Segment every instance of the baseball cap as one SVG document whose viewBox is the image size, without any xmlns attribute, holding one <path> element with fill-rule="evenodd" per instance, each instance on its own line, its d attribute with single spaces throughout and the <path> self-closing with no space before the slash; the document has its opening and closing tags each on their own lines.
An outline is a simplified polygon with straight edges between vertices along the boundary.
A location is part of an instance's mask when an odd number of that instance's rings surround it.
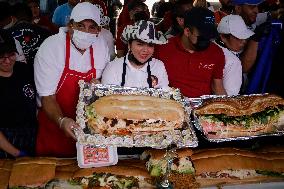
<svg viewBox="0 0 284 189">
<path fill-rule="evenodd" d="M 200 35 L 206 38 L 211 39 L 215 38 L 218 34 L 215 24 L 215 18 L 213 12 L 206 8 L 198 7 L 194 7 L 190 10 L 185 12 L 184 19 L 184 26 L 187 27 L 194 27 L 199 30 Z"/>
<path fill-rule="evenodd" d="M 73 9 L 70 16 L 70 19 L 72 19 L 76 22 L 79 22 L 83 20 L 88 19 L 95 21 L 100 27 L 101 23 L 101 13 L 98 7 L 88 2 L 81 2 L 83 3 L 78 3 Z"/>
<path fill-rule="evenodd" d="M 232 0 L 232 4 L 235 5 L 240 5 L 244 4 L 251 5 L 257 5 L 263 2 L 265 0 Z"/>
<path fill-rule="evenodd" d="M 218 25 L 217 29 L 219 33 L 224 34 L 231 34 L 237 38 L 240 39 L 247 39 L 253 35 L 255 33 L 248 29 L 244 21 L 241 16 L 237 15 L 228 15 L 224 17 L 223 17 Z"/>
<path fill-rule="evenodd" d="M 11 35 L 5 30 L 1 29 L 0 32 L 0 53 L 1 55 L 6 53 L 17 52 L 16 45 L 15 46 L 15 41 Z"/>
</svg>

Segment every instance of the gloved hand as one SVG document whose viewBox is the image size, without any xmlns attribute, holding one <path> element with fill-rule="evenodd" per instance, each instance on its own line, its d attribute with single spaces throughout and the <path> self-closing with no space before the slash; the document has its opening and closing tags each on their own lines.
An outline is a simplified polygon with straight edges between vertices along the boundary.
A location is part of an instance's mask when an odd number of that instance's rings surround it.
<svg viewBox="0 0 284 189">
<path fill-rule="evenodd" d="M 255 34 L 253 36 L 252 35 L 250 39 L 255 41 L 258 42 L 262 39 L 262 37 L 269 35 L 269 34 L 271 31 L 271 26 L 272 28 L 271 22 L 267 22 L 269 21 L 265 22 L 258 26 L 256 28 L 254 31 Z"/>
<path fill-rule="evenodd" d="M 28 156 L 28 153 L 24 152 L 26 151 L 20 150 L 20 152 L 18 156 L 16 157 L 23 157 Z"/>
</svg>

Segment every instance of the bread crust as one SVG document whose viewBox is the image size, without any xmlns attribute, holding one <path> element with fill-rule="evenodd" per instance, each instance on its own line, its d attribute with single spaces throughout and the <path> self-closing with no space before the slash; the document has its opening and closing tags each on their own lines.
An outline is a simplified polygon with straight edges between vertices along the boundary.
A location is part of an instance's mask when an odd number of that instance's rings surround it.
<svg viewBox="0 0 284 189">
<path fill-rule="evenodd" d="M 182 127 L 185 120 L 185 112 L 182 104 L 174 100 L 155 97 L 150 96 L 132 95 L 111 95 L 102 97 L 97 100 L 88 106 L 87 109 L 92 109 L 96 113 L 95 118 L 91 117 L 88 117 L 87 125 L 96 133 L 104 133 L 104 135 L 109 135 L 113 134 L 122 135 L 129 135 L 136 132 L 142 132 L 149 133 L 163 131 L 167 130 L 171 130 Z"/>
<path fill-rule="evenodd" d="M 77 164 L 77 160 L 72 158 L 73 159 L 68 158 L 64 159 L 66 158 L 61 159 L 63 158 L 57 158 L 56 161 L 56 166 L 61 166 L 70 165 Z"/>
<path fill-rule="evenodd" d="M 8 187 L 8 186 L 10 175 L 11 174 L 10 170 L 4 169 L 0 169 L 0 189 L 7 189 Z"/>
<path fill-rule="evenodd" d="M 194 152 L 192 156 L 191 157 L 192 160 L 204 159 L 226 155 L 230 155 L 232 156 L 237 155 L 247 157 L 255 158 L 259 158 L 269 160 L 280 159 L 284 159 L 284 153 L 270 152 L 271 153 L 254 152 L 242 149 L 232 148 L 216 148 L 212 149 L 205 149 L 200 151 Z"/>
<path fill-rule="evenodd" d="M 196 113 L 200 115 L 203 114 L 224 114 L 230 116 L 235 116 L 250 115 L 261 111 L 268 107 L 274 107 L 278 105 L 284 105 L 284 99 L 279 96 L 271 94 L 266 94 L 268 95 L 258 96 L 241 96 L 233 98 L 222 98 L 206 99 L 202 105 L 195 110 Z"/>
<path fill-rule="evenodd" d="M 281 159 L 277 159 L 269 160 L 257 157 L 251 157 L 239 155 L 221 155 L 221 156 L 206 158 L 202 158 L 193 160 L 193 162 L 195 169 L 197 175 L 198 175 L 204 172 L 214 172 L 231 169 L 234 170 L 246 169 L 249 170 L 266 170 L 278 172 L 283 172 L 284 170 L 284 163 L 283 158 Z"/>
<path fill-rule="evenodd" d="M 54 178 L 55 175 L 56 159 L 44 158 L 21 158 L 16 161 L 13 165 L 9 182 L 9 187 L 26 186 L 40 186 L 45 183 Z"/>
<path fill-rule="evenodd" d="M 92 104 L 96 110 L 97 114 L 108 118 L 127 119 L 156 119 L 158 118 L 162 120 L 172 121 L 176 121 L 184 119 L 184 113 L 183 108 L 181 104 L 173 100 L 168 99 L 164 99 L 150 96 L 141 96 L 131 95 L 127 96 L 121 95 L 109 95 L 111 96 L 106 96 L 99 99 Z"/>
</svg>

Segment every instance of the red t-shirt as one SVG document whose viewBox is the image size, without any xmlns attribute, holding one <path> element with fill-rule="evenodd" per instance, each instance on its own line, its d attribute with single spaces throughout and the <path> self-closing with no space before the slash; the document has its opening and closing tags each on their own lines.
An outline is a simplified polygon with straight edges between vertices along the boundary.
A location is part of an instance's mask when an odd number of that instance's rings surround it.
<svg viewBox="0 0 284 189">
<path fill-rule="evenodd" d="M 213 43 L 211 43 L 207 50 L 191 53 L 185 50 L 181 43 L 180 35 L 175 37 L 170 38 L 168 44 L 157 46 L 155 50 L 156 51 L 155 56 L 159 59 L 164 62 L 167 72 L 169 79 L 170 86 L 181 89 L 182 94 L 188 97 L 198 97 L 202 95 L 207 95 L 212 93 L 211 87 L 211 83 L 213 79 L 223 79 L 223 70 L 225 62 L 225 58 L 222 49 Z"/>
<path fill-rule="evenodd" d="M 218 25 L 222 18 L 228 15 L 224 12 L 220 10 L 218 10 L 214 12 L 215 22 L 216 25 Z"/>
</svg>

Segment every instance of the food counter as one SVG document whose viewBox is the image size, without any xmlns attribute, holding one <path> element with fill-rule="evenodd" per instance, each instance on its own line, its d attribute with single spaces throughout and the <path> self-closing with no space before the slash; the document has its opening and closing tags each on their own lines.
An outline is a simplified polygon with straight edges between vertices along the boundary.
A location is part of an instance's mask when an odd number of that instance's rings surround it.
<svg viewBox="0 0 284 189">
<path fill-rule="evenodd" d="M 80 93 L 76 120 L 81 128 L 75 130 L 79 146 L 87 146 L 90 154 L 78 153 L 77 159 L 39 158 L 21 158 L 14 160 L 0 160 L 0 188 L 68 188 L 72 189 L 89 188 L 117 188 L 121 189 L 132 188 L 156 188 L 157 184 L 164 180 L 166 174 L 175 189 L 195 188 L 209 188 L 216 187 L 221 188 L 279 187 L 283 186 L 284 176 L 284 144 L 283 140 L 284 112 L 284 100 L 278 96 L 266 94 L 262 95 L 234 96 L 206 96 L 194 99 L 185 99 L 178 90 L 165 91 L 157 89 L 122 88 L 115 86 L 106 86 L 80 82 Z M 125 156 L 116 161 L 112 162 L 111 166 L 96 167 L 98 164 L 84 165 L 85 155 L 92 158 L 92 148 L 104 148 L 108 146 L 114 147 L 112 152 L 116 152 L 116 147 L 149 147 L 140 156 Z M 281 141 L 282 146 L 266 146 L 258 142 L 264 139 Z M 111 151 L 101 150 L 106 155 Z M 176 147 L 169 149 L 172 144 Z M 95 168 L 81 168 L 94 166 Z M 95 152 L 100 153 L 100 149 Z"/>
</svg>

